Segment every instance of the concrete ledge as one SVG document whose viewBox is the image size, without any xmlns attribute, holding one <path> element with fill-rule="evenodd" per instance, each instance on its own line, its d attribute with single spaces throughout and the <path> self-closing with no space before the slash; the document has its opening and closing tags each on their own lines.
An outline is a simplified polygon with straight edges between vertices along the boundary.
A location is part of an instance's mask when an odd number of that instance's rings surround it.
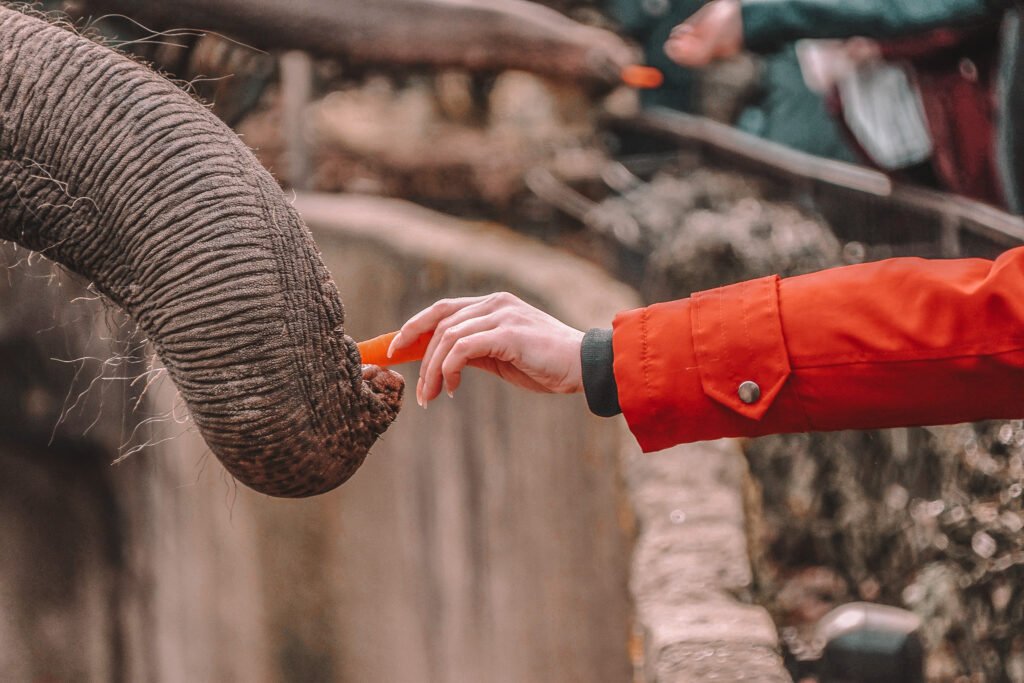
<svg viewBox="0 0 1024 683">
<path fill-rule="evenodd" d="M 718 681 L 731 683 L 735 681 L 752 681 L 758 683 L 791 683 L 792 679 L 780 666 L 778 653 L 774 647 L 748 646 L 732 643 L 719 643 L 701 644 L 677 643 L 657 651 L 657 662 L 652 665 L 652 680 L 697 682 Z"/>
<path fill-rule="evenodd" d="M 709 680 L 791 682 L 779 656 L 777 631 L 765 609 L 748 603 L 752 577 L 747 547 L 741 489 L 746 465 L 735 441 L 683 445 L 657 454 L 633 457 L 628 467 L 629 490 L 637 511 L 639 530 L 631 571 L 631 585 L 644 642 L 643 680 L 649 683 L 695 683 Z"/>
</svg>

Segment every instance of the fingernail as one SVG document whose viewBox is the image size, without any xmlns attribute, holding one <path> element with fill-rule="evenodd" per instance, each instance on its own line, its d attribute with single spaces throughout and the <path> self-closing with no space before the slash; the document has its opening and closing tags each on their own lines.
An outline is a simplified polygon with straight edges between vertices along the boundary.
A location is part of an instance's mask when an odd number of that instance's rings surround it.
<svg viewBox="0 0 1024 683">
<path fill-rule="evenodd" d="M 448 397 L 450 398 L 454 398 L 454 393 L 452 390 L 448 390 L 447 393 Z"/>
<path fill-rule="evenodd" d="M 419 378 L 417 383 L 416 392 L 416 398 L 417 404 L 421 407 L 425 407 L 424 403 L 421 396 L 421 393 L 423 382 L 422 378 Z"/>
<path fill-rule="evenodd" d="M 387 350 L 386 354 L 387 358 L 391 358 L 393 354 L 394 347 L 401 337 L 400 333 L 394 337 Z"/>
</svg>

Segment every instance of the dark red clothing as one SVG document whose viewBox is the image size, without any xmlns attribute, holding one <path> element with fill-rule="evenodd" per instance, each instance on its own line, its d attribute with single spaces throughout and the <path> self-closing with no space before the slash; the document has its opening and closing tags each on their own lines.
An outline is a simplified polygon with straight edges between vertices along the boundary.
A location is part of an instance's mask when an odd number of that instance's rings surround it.
<svg viewBox="0 0 1024 683">
<path fill-rule="evenodd" d="M 998 24 L 981 28 L 957 30 L 941 29 L 919 36 L 881 42 L 883 55 L 890 61 L 904 61 L 909 65 L 920 96 L 933 145 L 932 166 L 943 187 L 958 194 L 999 206 L 1005 206 L 997 171 L 996 154 L 995 92 L 999 51 Z"/>
</svg>

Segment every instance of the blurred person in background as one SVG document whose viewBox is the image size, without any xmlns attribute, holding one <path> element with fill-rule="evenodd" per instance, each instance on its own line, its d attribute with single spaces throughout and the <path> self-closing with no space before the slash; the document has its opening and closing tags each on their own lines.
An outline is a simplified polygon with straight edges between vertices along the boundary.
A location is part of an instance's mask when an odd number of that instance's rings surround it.
<svg viewBox="0 0 1024 683">
<path fill-rule="evenodd" d="M 685 112 L 695 112 L 697 107 L 696 83 L 693 71 L 672 62 L 666 54 L 663 47 L 673 28 L 688 18 L 703 5 L 702 0 L 606 0 L 605 10 L 619 25 L 620 31 L 637 42 L 643 51 L 644 63 L 660 70 L 664 76 L 664 83 L 658 88 L 639 91 L 641 107 L 662 106 Z"/>
<path fill-rule="evenodd" d="M 880 43 L 870 39 L 855 38 L 847 40 L 801 40 L 795 44 L 804 78 L 810 88 L 826 97 L 836 118 L 857 150 L 862 161 L 891 175 L 920 176 L 927 172 L 933 149 L 920 96 L 904 66 L 884 59 Z"/>
<path fill-rule="evenodd" d="M 910 38 L 880 41 L 860 37 L 844 40 L 802 40 L 795 43 L 804 77 L 811 89 L 822 94 L 863 162 L 899 179 L 936 187 L 998 206 L 1004 205 L 997 178 L 995 157 L 994 96 L 998 39 L 997 25 L 989 25 L 967 30 L 941 29 Z"/>
<path fill-rule="evenodd" d="M 933 30 L 922 35 L 878 42 L 881 59 L 905 66 L 918 96 L 932 144 L 930 173 L 941 189 L 1001 207 L 1007 206 L 999 176 L 996 154 L 996 93 L 1000 47 L 999 22 L 989 22 L 970 28 Z M 927 177 L 919 173 L 909 179 L 927 182 Z"/>
<path fill-rule="evenodd" d="M 664 49 L 674 62 L 694 69 L 748 50 L 767 54 L 803 38 L 838 39 L 862 36 L 888 42 L 889 58 L 907 58 L 919 65 L 916 74 L 936 152 L 936 173 L 949 188 L 990 201 L 1000 200 L 1015 213 L 1024 211 L 1024 192 L 1021 185 L 1024 148 L 1019 123 L 1024 112 L 1024 89 L 1020 48 L 1020 9 L 1012 0 L 866 0 L 839 3 L 831 0 L 714 0 L 673 31 Z M 996 60 L 983 43 L 970 41 L 971 32 L 1002 21 L 1001 53 Z M 984 187 L 990 180 L 988 169 L 995 165 L 998 187 Z M 997 74 L 989 77 L 988 60 L 998 64 Z M 993 92 L 996 102 L 994 113 L 986 101 Z M 983 122 L 995 120 L 990 134 Z M 934 33 L 943 29 L 957 29 L 949 34 Z M 935 57 L 945 51 L 945 62 Z"/>
<path fill-rule="evenodd" d="M 805 84 L 795 50 L 789 46 L 772 54 L 763 55 L 758 61 L 752 89 L 742 99 L 738 118 L 731 122 L 742 131 L 819 156 L 844 161 L 855 161 L 855 153 L 830 115 L 822 93 L 813 91 Z M 689 113 L 701 113 L 700 94 L 701 83 L 692 69 L 672 61 L 663 48 L 673 29 L 703 6 L 703 0 L 607 0 L 606 9 L 626 33 L 643 47 L 645 63 L 660 69 L 665 74 L 665 83 L 657 89 L 641 91 L 640 100 L 643 108 L 662 106 Z"/>
</svg>

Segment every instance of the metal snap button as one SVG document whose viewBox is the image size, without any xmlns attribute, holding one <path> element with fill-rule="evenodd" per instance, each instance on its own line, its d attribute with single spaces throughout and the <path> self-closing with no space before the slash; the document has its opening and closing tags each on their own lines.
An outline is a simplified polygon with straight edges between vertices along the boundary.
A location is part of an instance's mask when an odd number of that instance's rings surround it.
<svg viewBox="0 0 1024 683">
<path fill-rule="evenodd" d="M 745 381 L 738 387 L 738 395 L 741 401 L 746 404 L 752 404 L 758 401 L 761 395 L 761 391 L 759 385 L 752 381 Z"/>
</svg>

